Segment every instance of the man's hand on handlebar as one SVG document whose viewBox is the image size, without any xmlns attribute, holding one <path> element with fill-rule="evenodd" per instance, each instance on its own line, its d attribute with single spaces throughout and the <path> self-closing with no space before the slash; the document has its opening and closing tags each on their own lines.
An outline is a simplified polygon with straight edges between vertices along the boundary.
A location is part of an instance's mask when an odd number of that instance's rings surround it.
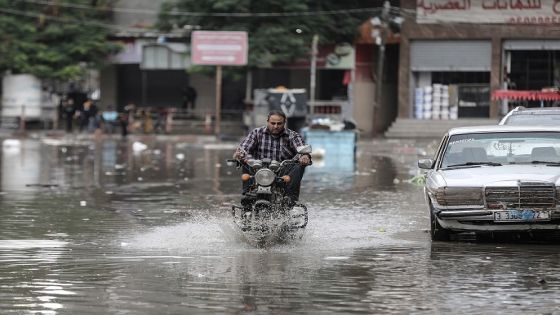
<svg viewBox="0 0 560 315">
<path fill-rule="evenodd" d="M 239 148 L 237 148 L 233 155 L 233 158 L 237 160 L 242 160 L 246 157 L 246 153 L 243 149 Z"/>
<path fill-rule="evenodd" d="M 310 165 L 311 161 L 310 156 L 306 154 L 303 154 L 299 159 L 299 163 L 303 166 L 305 166 Z"/>
</svg>

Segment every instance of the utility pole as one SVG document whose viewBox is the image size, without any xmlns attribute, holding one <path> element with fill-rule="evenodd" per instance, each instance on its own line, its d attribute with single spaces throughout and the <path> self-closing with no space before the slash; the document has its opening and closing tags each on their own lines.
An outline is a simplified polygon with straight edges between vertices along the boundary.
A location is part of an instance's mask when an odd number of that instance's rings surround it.
<svg viewBox="0 0 560 315">
<path fill-rule="evenodd" d="M 399 32 L 401 23 L 403 22 L 403 18 L 398 16 L 393 16 L 391 13 L 391 5 L 389 1 L 385 1 L 380 15 L 371 19 L 370 21 L 374 28 L 372 32 L 372 37 L 378 47 L 376 78 L 376 83 L 375 102 L 373 108 L 373 114 L 374 134 L 375 132 L 375 126 L 377 121 L 379 120 L 378 115 L 381 107 L 383 92 L 383 81 L 386 43 L 389 31 L 394 32 Z"/>
<path fill-rule="evenodd" d="M 316 68 L 318 49 L 318 42 L 319 38 L 318 34 L 314 34 L 312 40 L 311 60 L 310 71 L 310 102 L 313 109 L 313 104 L 315 101 L 316 79 Z"/>
<path fill-rule="evenodd" d="M 391 10 L 391 4 L 388 0 L 383 3 L 383 8 L 379 17 L 380 21 L 379 26 L 379 32 L 375 38 L 375 42 L 379 47 L 377 57 L 377 79 L 375 97 L 375 107 L 381 107 L 381 99 L 383 88 L 383 66 L 385 62 L 385 43 L 387 39 L 387 21 L 389 18 L 389 14 Z"/>
</svg>

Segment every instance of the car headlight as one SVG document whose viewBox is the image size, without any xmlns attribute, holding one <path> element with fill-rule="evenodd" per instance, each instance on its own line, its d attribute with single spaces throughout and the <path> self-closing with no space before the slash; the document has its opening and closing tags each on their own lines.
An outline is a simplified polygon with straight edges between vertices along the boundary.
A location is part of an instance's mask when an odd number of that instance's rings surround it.
<svg viewBox="0 0 560 315">
<path fill-rule="evenodd" d="M 437 203 L 442 206 L 464 206 L 483 205 L 483 189 L 480 187 L 443 187 L 436 190 L 435 196 Z"/>
<path fill-rule="evenodd" d="M 262 169 L 258 171 L 257 171 L 255 175 L 255 177 L 256 183 L 262 186 L 270 186 L 274 181 L 276 177 L 274 172 L 269 169 Z"/>
</svg>

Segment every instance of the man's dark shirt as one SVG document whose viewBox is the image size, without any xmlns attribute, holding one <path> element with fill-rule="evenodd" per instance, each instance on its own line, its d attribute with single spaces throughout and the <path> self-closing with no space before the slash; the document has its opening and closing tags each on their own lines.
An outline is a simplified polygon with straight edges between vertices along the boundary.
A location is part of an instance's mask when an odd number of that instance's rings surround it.
<svg viewBox="0 0 560 315">
<path fill-rule="evenodd" d="M 239 147 L 243 149 L 248 154 L 247 158 L 261 159 L 265 158 L 269 158 L 273 160 L 280 161 L 299 158 L 299 154 L 297 154 L 297 147 L 301 146 L 305 144 L 300 135 L 294 131 L 286 128 L 277 136 L 272 135 L 265 126 L 252 130 L 248 136 L 242 141 Z"/>
</svg>

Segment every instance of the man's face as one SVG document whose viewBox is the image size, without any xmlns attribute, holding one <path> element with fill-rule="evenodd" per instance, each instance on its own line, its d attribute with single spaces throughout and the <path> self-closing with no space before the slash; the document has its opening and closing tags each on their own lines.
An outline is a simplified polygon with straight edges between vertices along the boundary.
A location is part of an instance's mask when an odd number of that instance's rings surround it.
<svg viewBox="0 0 560 315">
<path fill-rule="evenodd" d="M 268 125 L 267 127 L 270 133 L 274 135 L 278 135 L 281 134 L 284 129 L 285 121 L 285 120 L 282 116 L 276 115 L 271 115 L 268 120 Z"/>
</svg>

